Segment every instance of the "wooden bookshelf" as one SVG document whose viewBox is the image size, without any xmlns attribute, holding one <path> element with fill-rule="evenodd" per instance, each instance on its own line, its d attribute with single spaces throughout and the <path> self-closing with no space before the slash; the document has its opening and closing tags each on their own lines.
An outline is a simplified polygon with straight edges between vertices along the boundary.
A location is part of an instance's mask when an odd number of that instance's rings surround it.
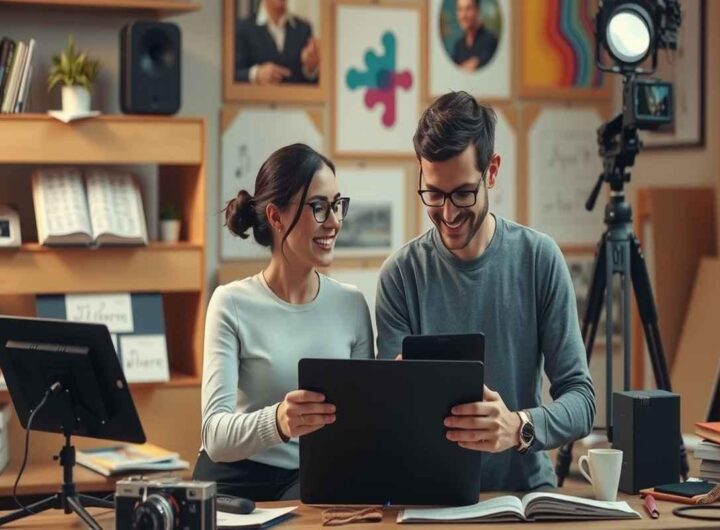
<svg viewBox="0 0 720 530">
<path fill-rule="evenodd" d="M 72 10 L 131 12 L 142 14 L 147 16 L 160 17 L 174 16 L 197 11 L 201 8 L 201 4 L 185 0 L 0 0 L 0 10 L 9 8 L 26 9 L 36 9 L 40 7 L 52 10 L 61 10 L 65 12 Z"/>
<path fill-rule="evenodd" d="M 66 124 L 40 113 L 0 116 L 0 204 L 13 204 L 20 212 L 24 244 L 18 249 L 0 249 L 0 314 L 35 316 L 35 295 L 42 294 L 121 292 L 160 292 L 163 299 L 171 380 L 164 383 L 136 383 L 130 385 L 148 440 L 180 453 L 183 458 L 194 463 L 200 441 L 200 393 L 203 333 L 206 302 L 205 271 L 206 207 L 205 202 L 206 126 L 203 118 L 120 115 L 107 115 Z M 183 227 L 180 243 L 153 242 L 143 247 L 46 247 L 37 243 L 30 176 L 36 167 L 49 165 L 97 166 L 128 165 L 151 165 L 157 167 L 158 202 L 178 204 L 183 213 Z M 62 444 L 62 436 L 33 432 L 30 462 L 44 463 Z M 24 444 L 24 432 L 12 410 L 10 422 L 11 469 L 18 466 Z M 56 474 L 47 474 L 48 482 L 31 488 L 33 493 L 51 493 L 60 482 L 59 466 Z M 78 439 L 77 446 L 102 445 L 102 441 Z M 0 401 L 10 401 L 7 392 L 0 392 Z M 157 5 L 163 2 L 146 2 Z"/>
</svg>

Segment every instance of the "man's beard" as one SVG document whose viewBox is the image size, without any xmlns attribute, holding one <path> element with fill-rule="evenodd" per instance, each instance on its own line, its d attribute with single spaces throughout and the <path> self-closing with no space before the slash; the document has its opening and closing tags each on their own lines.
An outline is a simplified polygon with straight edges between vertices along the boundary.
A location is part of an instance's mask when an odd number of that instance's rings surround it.
<svg viewBox="0 0 720 530">
<path fill-rule="evenodd" d="M 443 233 L 439 225 L 442 221 L 442 213 L 438 217 L 432 219 L 436 226 L 447 248 L 451 250 L 460 250 L 466 248 L 472 241 L 480 229 L 487 216 L 489 211 L 488 190 L 486 182 L 483 182 L 484 208 L 477 214 L 471 213 L 467 215 L 472 224 L 469 232 L 463 244 L 459 247 L 454 247 L 451 249 L 448 243 L 444 238 Z"/>
</svg>

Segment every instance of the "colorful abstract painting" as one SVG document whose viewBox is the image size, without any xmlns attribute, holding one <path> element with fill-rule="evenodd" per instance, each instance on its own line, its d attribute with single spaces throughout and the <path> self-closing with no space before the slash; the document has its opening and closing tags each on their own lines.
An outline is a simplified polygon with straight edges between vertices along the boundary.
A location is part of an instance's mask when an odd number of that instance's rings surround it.
<svg viewBox="0 0 720 530">
<path fill-rule="evenodd" d="M 521 62 L 520 96 L 559 98 L 577 97 L 582 98 L 609 98 L 611 94 L 608 83 L 604 82 L 603 76 L 595 64 L 595 41 L 593 19 L 597 10 L 597 0 L 535 0 L 522 3 Z"/>
<path fill-rule="evenodd" d="M 414 155 L 412 139 L 420 112 L 422 82 L 421 61 L 421 10 L 415 6 L 360 5 L 356 3 L 339 1 L 335 7 L 334 42 L 335 62 L 333 116 L 333 156 L 394 157 L 409 157 Z"/>
</svg>

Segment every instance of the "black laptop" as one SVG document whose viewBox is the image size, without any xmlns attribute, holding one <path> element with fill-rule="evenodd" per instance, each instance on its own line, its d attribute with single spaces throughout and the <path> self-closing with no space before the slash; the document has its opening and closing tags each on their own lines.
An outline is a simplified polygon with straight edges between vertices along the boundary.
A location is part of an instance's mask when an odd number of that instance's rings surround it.
<svg viewBox="0 0 720 530">
<path fill-rule="evenodd" d="M 454 405 L 482 400 L 484 372 L 483 363 L 478 361 L 304 359 L 299 362 L 299 388 L 324 393 L 327 401 L 336 405 L 336 422 L 300 439 L 300 478 L 301 500 L 307 504 L 369 504 L 464 505 L 477 503 L 480 491 L 481 453 L 461 448 L 447 439 L 443 421 Z"/>
</svg>

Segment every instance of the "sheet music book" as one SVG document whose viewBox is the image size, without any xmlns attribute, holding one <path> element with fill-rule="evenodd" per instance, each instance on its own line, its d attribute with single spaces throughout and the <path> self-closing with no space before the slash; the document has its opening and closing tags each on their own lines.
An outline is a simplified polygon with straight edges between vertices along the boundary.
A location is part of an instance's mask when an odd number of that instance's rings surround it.
<svg viewBox="0 0 720 530">
<path fill-rule="evenodd" d="M 525 495 L 522 499 L 512 496 L 501 496 L 467 506 L 445 508 L 407 509 L 399 511 L 397 523 L 440 523 L 507 522 L 522 521 L 563 520 L 637 519 L 642 517 L 625 502 L 606 502 L 559 494 L 538 492 Z"/>
<path fill-rule="evenodd" d="M 139 185 L 130 172 L 100 168 L 87 169 L 84 178 L 78 168 L 39 169 L 33 175 L 33 197 L 39 242 L 45 246 L 80 245 L 148 245 L 147 230 Z"/>
</svg>

